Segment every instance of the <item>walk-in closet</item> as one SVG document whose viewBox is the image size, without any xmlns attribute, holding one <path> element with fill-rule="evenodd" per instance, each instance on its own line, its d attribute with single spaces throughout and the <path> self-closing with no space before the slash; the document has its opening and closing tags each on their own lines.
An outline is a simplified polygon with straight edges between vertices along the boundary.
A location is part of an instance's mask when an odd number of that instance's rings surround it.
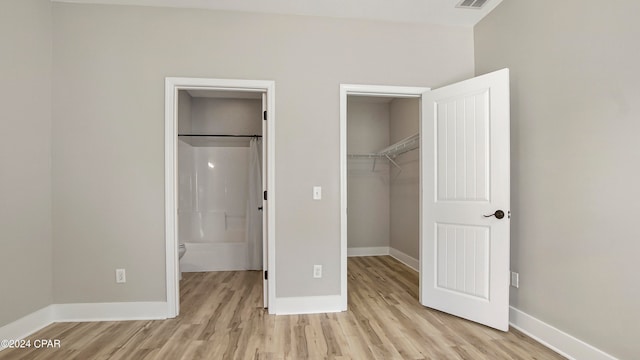
<svg viewBox="0 0 640 360">
<path fill-rule="evenodd" d="M 419 247 L 419 98 L 401 98 L 374 96 L 361 96 L 349 95 L 347 101 L 347 207 L 348 211 L 347 236 L 348 256 L 369 256 L 390 255 L 413 268 L 418 270 Z"/>
</svg>

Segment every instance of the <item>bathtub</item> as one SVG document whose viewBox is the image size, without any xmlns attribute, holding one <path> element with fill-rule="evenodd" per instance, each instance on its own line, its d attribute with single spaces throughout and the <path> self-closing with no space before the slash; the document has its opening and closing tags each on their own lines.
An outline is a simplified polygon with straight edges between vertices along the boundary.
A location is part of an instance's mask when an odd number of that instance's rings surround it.
<svg viewBox="0 0 640 360">
<path fill-rule="evenodd" d="M 203 243 L 185 242 L 186 249 L 186 253 L 180 261 L 180 267 L 182 272 L 198 272 L 221 271 L 235 271 L 248 269 L 248 251 L 246 242 L 227 242 Z"/>
<path fill-rule="evenodd" d="M 245 216 L 230 215 L 225 212 L 217 211 L 201 212 L 193 211 L 179 213 L 179 228 L 179 241 L 186 245 L 186 253 L 180 261 L 181 272 L 235 271 L 248 269 L 248 246 L 246 241 Z"/>
</svg>

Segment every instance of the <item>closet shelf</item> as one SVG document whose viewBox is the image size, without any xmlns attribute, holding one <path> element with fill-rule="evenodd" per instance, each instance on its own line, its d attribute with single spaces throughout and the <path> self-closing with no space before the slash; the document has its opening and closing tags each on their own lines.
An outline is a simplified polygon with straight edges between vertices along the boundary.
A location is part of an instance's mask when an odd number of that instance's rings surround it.
<svg viewBox="0 0 640 360">
<path fill-rule="evenodd" d="M 389 160 L 391 164 L 392 164 L 401 171 L 401 167 L 393 160 L 398 156 L 409 151 L 419 148 L 420 139 L 419 134 L 414 134 L 395 143 L 375 153 L 361 154 L 347 154 L 348 158 L 370 158 L 374 159 L 372 171 L 375 171 L 376 160 L 380 158 Z"/>
<path fill-rule="evenodd" d="M 375 153 L 357 154 L 348 154 L 349 158 L 394 158 L 402 154 L 415 149 L 419 148 L 420 139 L 419 134 L 414 134 L 395 143 Z"/>
</svg>

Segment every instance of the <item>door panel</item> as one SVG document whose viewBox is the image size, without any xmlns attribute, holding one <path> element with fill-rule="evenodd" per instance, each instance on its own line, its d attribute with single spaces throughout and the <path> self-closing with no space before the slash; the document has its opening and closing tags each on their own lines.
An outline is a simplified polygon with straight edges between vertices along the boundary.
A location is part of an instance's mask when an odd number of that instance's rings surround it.
<svg viewBox="0 0 640 360">
<path fill-rule="evenodd" d="M 422 100 L 421 139 L 422 202 L 421 227 L 421 304 L 502 330 L 508 330 L 508 316 L 510 221 L 509 216 L 499 219 L 493 216 L 485 217 L 499 209 L 508 214 L 510 203 L 509 108 L 509 69 L 505 69 L 425 93 Z"/>
</svg>

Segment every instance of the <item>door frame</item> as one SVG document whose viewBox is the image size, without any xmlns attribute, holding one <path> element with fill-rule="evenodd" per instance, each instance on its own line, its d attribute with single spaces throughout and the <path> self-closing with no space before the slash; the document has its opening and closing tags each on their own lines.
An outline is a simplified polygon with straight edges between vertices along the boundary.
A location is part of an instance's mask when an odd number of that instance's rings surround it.
<svg viewBox="0 0 640 360">
<path fill-rule="evenodd" d="M 247 80 L 179 77 L 166 77 L 165 82 L 165 236 L 166 258 L 166 290 L 167 318 L 175 318 L 179 313 L 179 269 L 178 246 L 177 201 L 177 177 L 178 91 L 183 90 L 210 90 L 259 92 L 267 94 L 267 149 L 267 182 L 268 200 L 265 205 L 267 210 L 267 226 L 268 258 L 267 271 L 271 274 L 268 278 L 268 300 L 271 305 L 275 305 L 275 286 L 276 282 L 275 259 L 275 223 L 275 138 L 276 129 L 275 112 L 275 82 L 268 80 Z M 268 313 L 273 313 L 270 307 Z"/>
<path fill-rule="evenodd" d="M 341 304 L 344 311 L 346 311 L 348 306 L 347 277 L 347 194 L 347 99 L 349 95 L 353 96 L 384 97 L 409 98 L 422 98 L 423 93 L 432 90 L 427 87 L 393 86 L 375 85 L 340 84 L 340 143 L 339 147 L 340 159 L 340 201 L 341 205 L 340 218 L 340 241 L 341 279 Z M 420 242 L 419 257 L 422 253 L 422 225 L 420 225 L 419 234 L 419 244 Z M 422 185 L 420 182 L 420 210 L 419 219 L 421 219 L 422 205 Z M 421 133 L 422 122 L 419 120 L 419 132 Z M 422 269 L 419 270 L 419 277 L 422 273 Z"/>
</svg>

